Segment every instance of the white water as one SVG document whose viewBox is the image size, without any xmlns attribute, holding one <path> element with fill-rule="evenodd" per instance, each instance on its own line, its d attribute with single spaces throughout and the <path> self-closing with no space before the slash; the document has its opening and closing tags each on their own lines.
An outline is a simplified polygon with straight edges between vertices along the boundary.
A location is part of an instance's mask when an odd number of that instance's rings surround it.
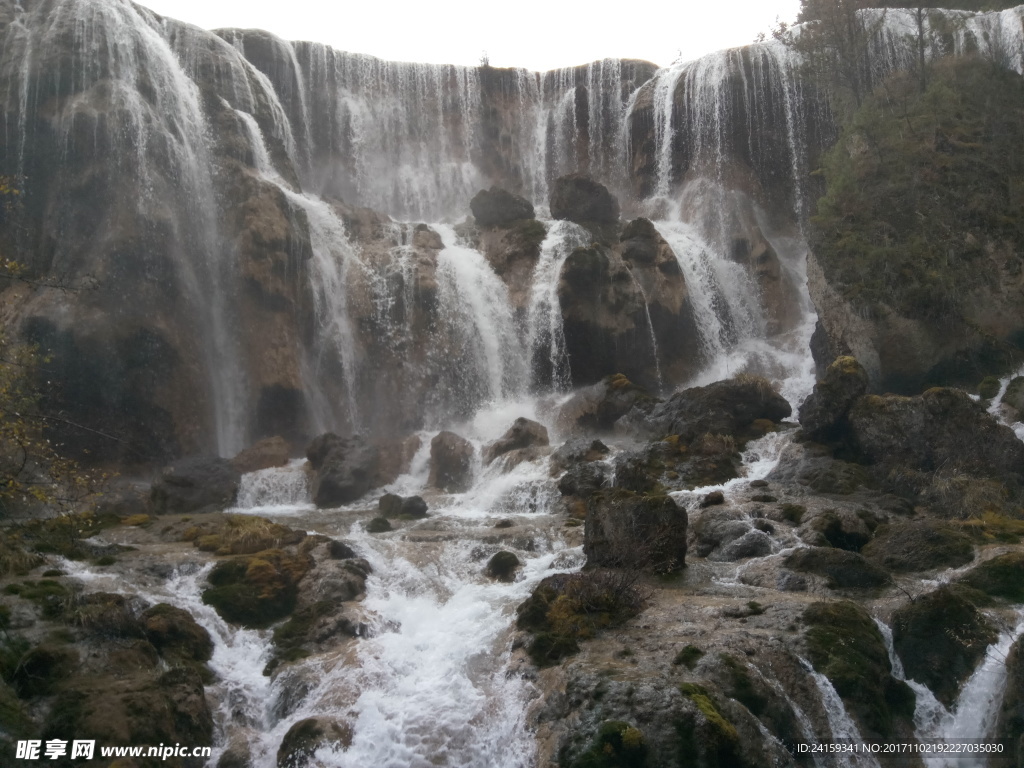
<svg viewBox="0 0 1024 768">
<path fill-rule="evenodd" d="M 828 678 L 815 670 L 809 662 L 800 657 L 800 663 L 811 677 L 819 691 L 822 707 L 827 717 L 833 741 L 859 746 L 863 741 L 858 728 L 846 711 L 844 704 Z M 833 765 L 843 768 L 878 768 L 878 761 L 871 755 L 859 752 L 833 754 Z"/>
<path fill-rule="evenodd" d="M 532 364 L 536 372 L 538 358 L 543 361 L 541 365 L 550 368 L 550 386 L 553 391 L 563 391 L 569 388 L 569 362 L 566 352 L 562 318 L 558 295 L 558 286 L 564 262 L 575 248 L 588 245 L 591 239 L 590 233 L 582 227 L 569 221 L 555 221 L 550 224 L 541 248 L 540 258 L 534 270 L 527 314 L 527 347 L 530 352 Z"/>
</svg>

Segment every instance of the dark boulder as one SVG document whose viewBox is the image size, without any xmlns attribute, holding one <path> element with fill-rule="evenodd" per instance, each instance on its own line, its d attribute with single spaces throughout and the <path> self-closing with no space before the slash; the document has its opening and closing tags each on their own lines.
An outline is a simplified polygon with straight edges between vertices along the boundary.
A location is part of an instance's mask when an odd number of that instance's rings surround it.
<svg viewBox="0 0 1024 768">
<path fill-rule="evenodd" d="M 330 432 L 315 439 L 307 449 L 307 457 L 315 473 L 311 488 L 314 503 L 321 508 L 334 507 L 355 501 L 363 496 L 374 486 L 377 475 L 379 460 L 379 450 L 359 435 L 344 439 Z"/>
<path fill-rule="evenodd" d="M 577 223 L 595 223 L 604 224 L 617 222 L 619 217 L 619 204 L 605 186 L 584 175 L 576 174 L 555 179 L 549 201 L 552 218 L 567 220 Z"/>
<path fill-rule="evenodd" d="M 474 447 L 467 440 L 451 432 L 445 431 L 435 436 L 431 442 L 429 484 L 433 487 L 449 492 L 465 492 L 472 483 Z"/>
<path fill-rule="evenodd" d="M 921 472 L 949 471 L 955 468 L 968 473 L 1018 482 L 1024 467 L 1024 445 L 1009 428 L 998 423 L 982 406 L 958 389 L 934 388 L 914 397 L 868 395 L 860 398 L 851 409 L 848 417 L 853 439 L 863 461 L 880 465 L 884 470 L 898 467 Z"/>
<path fill-rule="evenodd" d="M 784 562 L 785 567 L 795 571 L 813 574 L 827 578 L 827 587 L 833 589 L 877 589 L 890 583 L 890 576 L 880 568 L 869 562 L 860 554 L 844 550 L 824 547 L 808 547 L 799 549 L 787 556 Z"/>
<path fill-rule="evenodd" d="M 410 517 L 415 519 L 422 518 L 427 516 L 428 506 L 425 500 L 419 496 L 411 496 L 403 499 L 401 507 L 401 515 L 404 517 Z"/>
<path fill-rule="evenodd" d="M 602 441 L 595 439 L 574 438 L 569 440 L 552 453 L 550 463 L 552 474 L 556 474 L 568 468 L 581 463 L 597 461 L 604 458 L 609 452 L 609 448 Z"/>
<path fill-rule="evenodd" d="M 588 567 L 598 566 L 649 569 L 660 572 L 674 571 L 684 567 L 687 544 L 687 513 L 669 496 L 636 494 L 628 491 L 614 490 L 593 497 L 589 500 L 584 532 L 584 549 Z"/>
<path fill-rule="evenodd" d="M 944 587 L 923 596 L 895 612 L 892 623 L 894 647 L 903 662 L 907 678 L 927 685 L 939 701 L 949 708 L 955 702 L 960 688 L 985 654 L 987 647 L 997 639 L 997 632 L 985 616 L 965 597 L 954 588 Z"/>
<path fill-rule="evenodd" d="M 869 560 L 891 571 L 901 573 L 922 571 L 938 568 L 958 567 L 971 562 L 974 558 L 973 545 L 966 535 L 950 526 L 931 520 L 915 520 L 911 521 L 899 521 L 877 528 L 873 539 L 862 549 L 862 554 Z"/>
<path fill-rule="evenodd" d="M 315 717 L 298 721 L 290 728 L 283 738 L 277 753 L 277 768 L 305 768 L 314 764 L 314 754 L 320 747 L 330 747 L 344 749 L 351 746 L 353 735 L 352 727 L 346 723 L 321 717 Z"/>
<path fill-rule="evenodd" d="M 574 465 L 568 469 L 558 481 L 559 492 L 564 496 L 576 496 L 582 498 L 587 498 L 604 488 L 608 480 L 608 472 L 605 465 L 592 462 L 587 462 Z"/>
<path fill-rule="evenodd" d="M 1024 418 L 1024 377 L 1018 375 L 1010 381 L 1002 397 L 1000 402 L 1004 405 L 1012 408 L 1015 414 L 1018 419 Z"/>
<path fill-rule="evenodd" d="M 560 431 L 609 432 L 620 418 L 634 410 L 639 414 L 649 413 L 658 401 L 642 388 L 632 383 L 622 373 L 606 377 L 597 383 L 577 391 L 559 410 L 556 419 Z"/>
<path fill-rule="evenodd" d="M 202 662 L 208 661 L 212 656 L 214 644 L 207 630 L 198 624 L 189 612 L 164 603 L 160 603 L 144 611 L 138 619 L 146 637 L 164 658 Z"/>
<path fill-rule="evenodd" d="M 548 430 L 543 425 L 535 421 L 521 417 L 516 419 L 513 425 L 501 438 L 485 447 L 483 451 L 483 459 L 485 464 L 489 464 L 497 458 L 510 452 L 527 448 L 549 446 Z"/>
<path fill-rule="evenodd" d="M 734 378 L 678 392 L 666 401 L 656 404 L 647 415 L 629 414 L 628 423 L 630 430 L 642 436 L 661 437 L 668 435 L 678 435 L 681 442 L 688 442 L 706 433 L 725 435 L 743 436 L 755 421 L 761 419 L 777 422 L 791 415 L 792 410 L 788 402 L 777 393 L 766 379 L 757 376 L 741 375 Z"/>
<path fill-rule="evenodd" d="M 997 723 L 995 738 L 1007 744 L 1007 751 L 1013 765 L 1024 765 L 1024 636 L 1015 642 L 1007 656 L 1006 663 L 1007 678 L 1004 697 Z"/>
<path fill-rule="evenodd" d="M 226 458 L 202 456 L 183 459 L 163 469 L 160 477 L 151 487 L 150 498 L 151 509 L 157 514 L 181 514 L 214 512 L 232 506 L 236 500 L 241 474 Z"/>
<path fill-rule="evenodd" d="M 1004 599 L 1016 603 L 1024 603 L 1024 552 L 1010 552 L 987 560 L 970 570 L 959 582 L 991 596 Z"/>
<path fill-rule="evenodd" d="M 534 207 L 528 200 L 493 185 L 490 190 L 483 190 L 477 193 L 470 202 L 470 207 L 477 224 L 482 227 L 503 226 L 509 225 L 519 220 L 534 218 Z"/>
<path fill-rule="evenodd" d="M 427 517 L 428 504 L 419 496 L 405 497 L 389 493 L 381 497 L 378 503 L 380 516 L 384 518 L 396 518 L 400 517 L 419 518 Z"/>
<path fill-rule="evenodd" d="M 513 553 L 504 550 L 498 552 L 490 558 L 486 567 L 485 572 L 487 576 L 493 579 L 506 582 L 510 582 L 514 579 L 515 573 L 522 565 L 517 556 Z"/>
<path fill-rule="evenodd" d="M 869 383 L 868 374 L 860 364 L 852 357 L 844 356 L 836 359 L 827 369 L 823 377 L 815 386 L 812 393 L 800 407 L 799 420 L 805 434 L 812 439 L 823 442 L 831 438 L 840 427 L 851 407 L 856 400 L 867 392 Z"/>
<path fill-rule="evenodd" d="M 378 508 L 381 516 L 385 518 L 392 518 L 401 516 L 402 497 L 396 494 L 386 493 L 378 501 Z"/>
</svg>

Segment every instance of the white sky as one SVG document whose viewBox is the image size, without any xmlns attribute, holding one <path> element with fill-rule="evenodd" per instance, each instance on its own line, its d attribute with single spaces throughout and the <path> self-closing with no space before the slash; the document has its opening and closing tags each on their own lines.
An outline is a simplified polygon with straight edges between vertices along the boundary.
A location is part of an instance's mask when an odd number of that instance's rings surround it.
<svg viewBox="0 0 1024 768">
<path fill-rule="evenodd" d="M 322 42 L 344 51 L 372 54 L 383 59 L 435 63 L 478 64 L 485 50 L 493 67 L 515 66 L 538 70 L 572 66 L 607 57 L 646 59 L 664 67 L 681 55 L 686 61 L 718 49 L 746 45 L 760 32 L 768 30 L 777 17 L 790 23 L 796 15 L 800 0 L 618 0 L 612 3 L 544 0 L 316 0 L 141 0 L 141 4 L 159 13 L 206 28 L 241 27 L 262 28 L 286 39 Z"/>
</svg>

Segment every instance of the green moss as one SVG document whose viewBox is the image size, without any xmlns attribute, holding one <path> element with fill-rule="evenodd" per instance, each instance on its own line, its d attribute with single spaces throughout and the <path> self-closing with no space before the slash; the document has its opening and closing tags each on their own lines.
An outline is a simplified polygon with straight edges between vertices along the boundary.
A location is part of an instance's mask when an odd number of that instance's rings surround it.
<svg viewBox="0 0 1024 768">
<path fill-rule="evenodd" d="M 998 395 L 1001 385 L 999 378 L 992 376 L 986 376 L 980 383 L 978 389 L 979 395 L 982 399 L 989 400 Z"/>
<path fill-rule="evenodd" d="M 294 610 L 297 598 L 297 584 L 309 566 L 303 557 L 292 557 L 278 550 L 270 550 L 254 556 L 221 561 L 211 572 L 208 580 L 211 586 L 203 592 L 203 603 L 213 606 L 225 620 L 252 628 L 264 628 L 284 618 Z"/>
<path fill-rule="evenodd" d="M 694 645 L 687 645 L 679 651 L 673 660 L 673 665 L 683 665 L 692 670 L 697 663 L 706 653 Z"/>
<path fill-rule="evenodd" d="M 721 654 L 719 657 L 727 671 L 730 682 L 730 687 L 726 692 L 728 696 L 740 702 L 757 717 L 765 711 L 769 701 L 758 689 L 751 678 L 749 670 L 745 664 L 729 654 Z"/>
<path fill-rule="evenodd" d="M 915 78 L 906 74 L 889 79 L 884 90 L 866 100 L 822 162 L 828 193 L 819 201 L 811 235 L 812 246 L 830 284 L 862 311 L 872 313 L 882 304 L 907 317 L 948 322 L 960 316 L 973 289 L 999 283 L 999 260 L 986 258 L 986 244 L 1003 241 L 1016 253 L 1024 252 L 1024 206 L 1021 199 L 1024 161 L 1018 148 L 1024 143 L 1024 83 L 1016 73 L 992 66 L 984 60 L 961 57 L 938 61 L 931 69 L 927 91 L 921 94 Z"/>
<path fill-rule="evenodd" d="M 518 222 L 512 227 L 510 234 L 518 239 L 520 246 L 525 250 L 530 251 L 538 249 L 546 237 L 547 231 L 544 225 L 539 221 L 535 219 L 526 219 Z"/>
<path fill-rule="evenodd" d="M 874 539 L 865 546 L 862 553 L 867 559 L 891 571 L 905 573 L 944 567 L 957 567 L 973 561 L 974 555 L 973 546 L 968 536 L 949 525 L 928 520 L 899 522 L 881 526 L 877 530 Z"/>
<path fill-rule="evenodd" d="M 801 524 L 803 516 L 806 512 L 806 507 L 802 505 L 787 503 L 781 506 L 781 512 L 784 519 L 798 526 Z"/>
<path fill-rule="evenodd" d="M 647 747 L 642 731 L 622 721 L 609 721 L 602 724 L 590 748 L 568 764 L 568 768 L 641 768 L 646 765 L 647 755 Z"/>
<path fill-rule="evenodd" d="M 960 583 L 981 591 L 991 596 L 1005 599 L 1015 603 L 1024 603 L 1024 553 L 1012 552 L 987 560 L 974 568 L 960 580 Z"/>
<path fill-rule="evenodd" d="M 734 725 L 721 714 L 715 705 L 708 691 L 702 686 L 692 683 L 683 683 L 679 689 L 682 694 L 692 700 L 709 725 L 713 733 L 721 740 L 735 743 L 738 739 L 738 734 Z"/>
<path fill-rule="evenodd" d="M 906 684 L 893 678 L 886 648 L 880 632 L 871 617 L 861 606 L 849 601 L 814 603 L 806 609 L 803 618 L 808 627 L 806 634 L 809 660 L 817 671 L 827 676 L 848 708 L 871 734 L 887 738 L 895 733 L 894 719 L 912 720 L 914 708 L 914 694 Z"/>
</svg>

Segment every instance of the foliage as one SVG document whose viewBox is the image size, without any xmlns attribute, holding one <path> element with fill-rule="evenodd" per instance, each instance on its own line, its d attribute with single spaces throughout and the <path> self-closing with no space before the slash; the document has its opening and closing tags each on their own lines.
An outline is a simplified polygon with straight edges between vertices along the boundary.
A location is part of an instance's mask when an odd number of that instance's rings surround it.
<svg viewBox="0 0 1024 768">
<path fill-rule="evenodd" d="M 904 316 L 947 323 L 962 315 L 971 290 L 987 285 L 997 289 L 1003 269 L 1020 269 L 1020 259 L 1011 254 L 1024 251 L 1024 155 L 1018 150 L 1024 141 L 1024 80 L 979 60 L 953 59 L 937 63 L 925 94 L 918 93 L 911 77 L 897 76 L 866 102 L 846 127 L 836 146 L 825 155 L 823 170 L 828 190 L 819 203 L 811 234 L 812 245 L 827 278 L 857 308 L 869 315 L 889 308 Z"/>
<path fill-rule="evenodd" d="M 624 722 L 618 721 L 608 721 L 601 725 L 591 747 L 570 763 L 568 768 L 640 768 L 646 764 L 647 748 L 643 734 L 640 730 Z"/>
</svg>

